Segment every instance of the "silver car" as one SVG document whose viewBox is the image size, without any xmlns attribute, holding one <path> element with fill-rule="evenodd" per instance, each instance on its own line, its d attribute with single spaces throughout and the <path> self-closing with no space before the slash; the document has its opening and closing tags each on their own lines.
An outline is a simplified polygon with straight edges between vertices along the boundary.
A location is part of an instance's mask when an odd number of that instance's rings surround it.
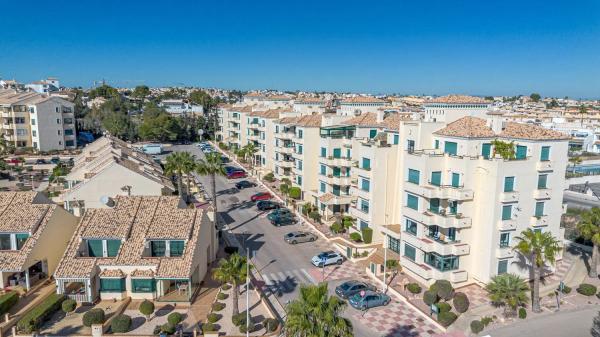
<svg viewBox="0 0 600 337">
<path fill-rule="evenodd" d="M 317 236 L 313 233 L 300 231 L 295 231 L 297 232 L 291 232 L 284 235 L 284 239 L 287 243 L 294 244 L 305 242 L 311 242 L 316 240 Z"/>
</svg>

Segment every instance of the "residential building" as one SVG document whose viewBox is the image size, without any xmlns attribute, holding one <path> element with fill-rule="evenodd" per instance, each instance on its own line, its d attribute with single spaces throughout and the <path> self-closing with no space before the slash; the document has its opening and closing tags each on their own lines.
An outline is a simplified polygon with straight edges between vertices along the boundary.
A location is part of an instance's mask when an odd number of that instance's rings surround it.
<svg viewBox="0 0 600 337">
<path fill-rule="evenodd" d="M 320 114 L 325 113 L 327 108 L 327 101 L 324 99 L 316 97 L 306 97 L 294 100 L 293 105 L 293 110 L 298 112 L 301 114 L 311 114 L 315 113 Z"/>
<path fill-rule="evenodd" d="M 339 107 L 337 113 L 343 116 L 358 116 L 362 113 L 372 112 L 376 112 L 378 109 L 387 105 L 387 101 L 373 97 L 369 96 L 357 96 L 345 98 L 339 101 Z"/>
<path fill-rule="evenodd" d="M 59 80 L 56 78 L 49 77 L 48 79 L 34 82 L 25 85 L 26 88 L 41 94 L 50 94 L 48 93 L 59 91 L 60 87 Z"/>
<path fill-rule="evenodd" d="M 430 100 L 423 104 L 424 110 L 424 120 L 431 122 L 444 122 L 449 123 L 457 119 L 465 116 L 484 117 L 488 112 L 493 102 L 477 97 L 461 95 L 448 95 Z"/>
<path fill-rule="evenodd" d="M 39 151 L 46 151 L 72 149 L 76 148 L 76 133 L 74 111 L 74 104 L 61 98 L 32 92 L 18 92 L 14 90 L 0 90 L 0 110 L 2 114 L 2 134 L 5 140 L 9 141 L 17 148 L 33 148 Z"/>
<path fill-rule="evenodd" d="M 179 99 L 169 99 L 160 101 L 160 106 L 164 108 L 169 114 L 177 116 L 188 115 L 190 116 L 195 115 L 202 115 L 204 112 L 203 106 L 194 104 L 190 102 Z"/>
<path fill-rule="evenodd" d="M 254 168 L 263 170 L 262 174 L 275 171 L 274 159 L 275 151 L 275 121 L 282 116 L 294 113 L 288 109 L 278 108 L 261 111 L 254 111 L 247 114 L 247 135 L 248 143 L 252 143 L 256 146 L 257 150 L 254 157 Z"/>
<path fill-rule="evenodd" d="M 0 276 L 2 289 L 12 288 L 10 289 L 20 288 L 27 291 L 40 282 L 47 280 L 55 271 L 66 246 L 68 238 L 72 235 L 77 224 L 78 219 L 53 203 L 44 194 L 33 192 L 0 192 Z"/>
<path fill-rule="evenodd" d="M 79 302 L 92 303 L 99 299 L 103 300 L 122 299 L 127 297 L 170 302 L 191 302 L 207 272 L 208 265 L 215 260 L 218 242 L 213 222 L 214 216 L 212 212 L 188 208 L 180 198 L 175 196 L 118 196 L 113 199 L 114 205 L 110 208 L 88 210 L 79 223 L 54 274 L 58 293 L 63 294 Z"/>
</svg>

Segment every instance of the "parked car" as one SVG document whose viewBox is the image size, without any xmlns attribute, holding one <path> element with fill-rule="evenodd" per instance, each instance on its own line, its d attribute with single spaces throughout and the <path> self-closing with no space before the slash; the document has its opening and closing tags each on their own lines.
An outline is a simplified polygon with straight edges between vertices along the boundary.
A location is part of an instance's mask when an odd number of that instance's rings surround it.
<svg viewBox="0 0 600 337">
<path fill-rule="evenodd" d="M 238 167 L 232 166 L 225 166 L 224 169 L 227 174 L 228 174 L 235 171 L 242 171 L 244 170 Z"/>
<path fill-rule="evenodd" d="M 51 163 L 54 164 L 59 164 L 61 160 L 60 159 L 59 157 L 52 157 L 50 160 Z"/>
<path fill-rule="evenodd" d="M 278 216 L 285 216 L 292 215 L 293 212 L 291 211 L 287 208 L 283 207 L 284 208 L 279 208 L 274 210 L 267 215 L 267 218 L 270 220 Z"/>
<path fill-rule="evenodd" d="M 47 164 L 46 160 L 39 158 L 41 159 L 37 159 L 35 163 L 38 164 Z"/>
<path fill-rule="evenodd" d="M 11 164 L 19 164 L 22 162 L 17 158 L 12 158 L 7 161 L 7 162 Z"/>
<path fill-rule="evenodd" d="M 350 297 L 349 302 L 351 306 L 355 308 L 360 310 L 364 310 L 375 307 L 380 306 L 384 306 L 388 304 L 391 300 L 389 296 L 385 294 L 379 292 L 368 290 L 369 291 L 360 292 Z"/>
<path fill-rule="evenodd" d="M 335 288 L 335 292 L 340 298 L 347 299 L 360 292 L 361 291 L 368 291 L 366 290 L 375 291 L 376 287 L 361 281 L 351 280 L 346 282 L 345 282 Z"/>
<path fill-rule="evenodd" d="M 253 195 L 252 195 L 250 199 L 254 202 L 262 200 L 269 200 L 273 197 L 271 193 L 267 192 L 259 192 Z"/>
<path fill-rule="evenodd" d="M 279 203 L 269 200 L 263 200 L 258 202 L 257 201 L 257 206 L 258 210 L 262 211 L 269 210 L 277 209 L 281 208 L 281 205 Z"/>
<path fill-rule="evenodd" d="M 246 172 L 244 171 L 234 171 L 228 174 L 227 173 L 227 178 L 230 179 L 246 178 L 247 176 Z"/>
<path fill-rule="evenodd" d="M 163 151 L 162 145 L 160 144 L 146 144 L 142 146 L 142 151 L 147 154 L 153 155 L 157 155 L 162 153 Z"/>
<path fill-rule="evenodd" d="M 314 256 L 311 260 L 311 263 L 317 267 L 323 267 L 327 265 L 335 264 L 340 265 L 344 262 L 344 258 L 340 253 L 333 251 L 326 251 Z"/>
<path fill-rule="evenodd" d="M 270 219 L 271 224 L 278 227 L 284 225 L 296 224 L 299 220 L 292 214 L 288 214 L 286 215 L 282 215 L 274 217 Z"/>
<path fill-rule="evenodd" d="M 311 242 L 316 241 L 317 237 L 314 233 L 299 231 L 295 231 L 297 232 L 293 232 L 287 233 L 284 237 L 284 241 L 291 244 L 295 244 L 305 242 Z"/>
<path fill-rule="evenodd" d="M 224 163 L 229 163 L 230 161 L 230 159 L 226 156 L 221 156 L 221 162 Z"/>
<path fill-rule="evenodd" d="M 240 189 L 255 187 L 258 185 L 254 183 L 246 180 L 243 180 L 238 182 L 235 185 L 236 188 L 242 190 Z"/>
</svg>

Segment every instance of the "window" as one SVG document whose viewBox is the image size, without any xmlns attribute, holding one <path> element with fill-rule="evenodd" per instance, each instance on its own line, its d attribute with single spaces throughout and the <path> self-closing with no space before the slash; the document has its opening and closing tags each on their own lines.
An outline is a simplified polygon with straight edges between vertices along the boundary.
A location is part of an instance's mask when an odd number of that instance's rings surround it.
<svg viewBox="0 0 600 337">
<path fill-rule="evenodd" d="M 297 176 L 297 183 L 298 185 L 302 185 L 302 176 Z"/>
<path fill-rule="evenodd" d="M 408 181 L 415 184 L 419 184 L 420 176 L 420 171 L 412 169 L 409 169 L 408 176 Z"/>
<path fill-rule="evenodd" d="M 499 242 L 500 247 L 508 247 L 510 244 L 510 232 L 500 233 L 500 244 Z"/>
<path fill-rule="evenodd" d="M 333 151 L 333 158 L 341 158 L 341 149 L 339 148 L 334 148 Z"/>
<path fill-rule="evenodd" d="M 370 191 L 370 180 L 363 178 L 361 178 L 361 189 L 364 191 Z"/>
<path fill-rule="evenodd" d="M 435 213 L 439 213 L 440 211 L 440 199 L 438 198 L 431 198 L 430 201 L 430 205 L 429 210 Z"/>
<path fill-rule="evenodd" d="M 377 134 L 377 130 L 375 129 L 371 129 L 369 133 L 369 138 L 375 138 Z"/>
<path fill-rule="evenodd" d="M 441 171 L 431 172 L 431 179 L 430 184 L 433 185 L 437 186 L 441 186 Z"/>
<path fill-rule="evenodd" d="M 303 137 L 303 130 L 298 130 L 298 138 L 302 139 Z"/>
<path fill-rule="evenodd" d="M 326 191 L 326 184 L 324 182 L 320 182 L 320 192 L 325 193 Z"/>
<path fill-rule="evenodd" d="M 441 271 L 455 270 L 459 268 L 459 257 L 452 255 L 447 255 L 443 256 L 438 254 L 439 253 L 431 252 L 429 253 L 425 253 L 424 262 L 429 265 Z"/>
<path fill-rule="evenodd" d="M 57 118 L 56 120 L 57 124 L 61 124 L 61 119 Z"/>
<path fill-rule="evenodd" d="M 458 188 L 459 186 L 460 188 L 460 174 L 458 173 L 452 173 L 452 187 Z"/>
<path fill-rule="evenodd" d="M 512 219 L 512 205 L 503 205 L 502 208 L 502 220 L 508 220 Z"/>
<path fill-rule="evenodd" d="M 322 147 L 321 148 L 321 154 L 320 156 L 324 158 L 328 155 L 326 155 L 327 151 L 326 148 Z"/>
<path fill-rule="evenodd" d="M 550 153 L 550 146 L 542 146 L 541 151 L 540 160 L 543 161 L 549 161 Z"/>
<path fill-rule="evenodd" d="M 320 174 L 322 175 L 326 175 L 326 166 L 324 165 L 320 165 Z"/>
<path fill-rule="evenodd" d="M 368 200 L 362 199 L 360 199 L 360 210 L 365 213 L 369 213 L 369 204 Z"/>
<path fill-rule="evenodd" d="M 332 170 L 332 175 L 335 177 L 340 177 L 341 175 L 341 168 L 339 167 L 333 167 Z"/>
<path fill-rule="evenodd" d="M 303 147 L 302 145 L 298 145 L 297 148 L 296 152 L 299 154 L 302 154 L 303 152 Z"/>
<path fill-rule="evenodd" d="M 535 216 L 538 217 L 544 216 L 544 210 L 545 202 L 541 201 L 543 202 L 536 202 L 535 209 Z"/>
<path fill-rule="evenodd" d="M 400 254 L 400 242 L 399 240 L 392 237 L 388 236 L 388 248 L 398 254 Z"/>
<path fill-rule="evenodd" d="M 513 192 L 514 190 L 514 183 L 515 177 L 513 176 L 509 177 L 505 177 L 504 182 L 504 192 Z"/>
<path fill-rule="evenodd" d="M 547 174 L 540 174 L 538 177 L 538 181 L 537 188 L 540 189 L 546 189 L 547 187 Z"/>
<path fill-rule="evenodd" d="M 404 245 L 404 256 L 409 259 L 413 261 L 417 260 L 416 259 L 416 249 L 406 243 Z"/>
<path fill-rule="evenodd" d="M 527 153 L 527 148 L 526 146 L 518 145 L 516 147 L 516 151 L 515 158 L 519 160 L 524 159 L 526 159 Z"/>
<path fill-rule="evenodd" d="M 414 195 L 410 194 L 407 194 L 407 202 L 406 206 L 412 209 L 417 210 L 418 210 L 418 197 Z"/>
<path fill-rule="evenodd" d="M 145 293 L 154 292 L 155 290 L 155 283 L 154 279 L 133 279 L 132 278 L 131 283 L 132 292 L 137 293 Z"/>
<path fill-rule="evenodd" d="M 395 134 L 393 136 L 393 144 L 396 145 L 399 143 L 399 135 Z"/>
<path fill-rule="evenodd" d="M 439 140 L 436 139 L 434 142 L 434 147 L 435 149 L 439 149 Z"/>
<path fill-rule="evenodd" d="M 172 240 L 174 241 L 170 241 L 170 248 L 169 252 L 171 257 L 179 257 L 183 255 L 184 249 L 184 241 L 182 240 Z"/>
<path fill-rule="evenodd" d="M 36 119 L 31 119 L 31 125 L 36 125 Z"/>
<path fill-rule="evenodd" d="M 406 218 L 405 231 L 414 235 L 417 235 L 417 224 L 416 222 Z"/>
<path fill-rule="evenodd" d="M 9 234 L 0 234 L 0 250 L 10 250 L 12 249 L 11 240 L 11 235 Z"/>
<path fill-rule="evenodd" d="M 483 143 L 482 146 L 482 155 L 485 159 L 489 159 L 491 155 L 491 143 Z"/>
<path fill-rule="evenodd" d="M 15 235 L 16 237 L 16 249 L 19 250 L 22 248 L 29 236 L 29 234 L 25 233 L 20 233 Z"/>
<path fill-rule="evenodd" d="M 508 269 L 508 260 L 502 260 L 498 262 L 498 270 L 497 274 L 499 275 L 502 274 L 507 273 Z"/>
<path fill-rule="evenodd" d="M 125 279 L 123 278 L 101 278 L 100 281 L 100 292 L 120 292 L 125 291 Z"/>
<path fill-rule="evenodd" d="M 59 135 L 62 135 L 62 130 L 57 130 L 57 134 Z"/>
<path fill-rule="evenodd" d="M 362 168 L 366 170 L 370 170 L 371 166 L 370 168 L 370 159 L 366 158 L 363 157 L 362 160 Z"/>
<path fill-rule="evenodd" d="M 444 148 L 444 152 L 451 155 L 457 155 L 457 144 L 458 143 L 454 142 L 445 141 Z"/>
<path fill-rule="evenodd" d="M 70 147 L 73 146 L 74 146 L 74 141 L 72 140 L 67 140 L 66 142 L 65 140 L 65 145 Z"/>
<path fill-rule="evenodd" d="M 102 257 L 104 256 L 103 249 L 103 244 L 102 240 L 89 240 L 87 241 L 88 245 L 88 256 L 93 257 Z"/>
<path fill-rule="evenodd" d="M 119 240 L 107 240 L 107 256 L 110 257 L 116 257 L 118 253 L 121 243 L 121 241 Z"/>
<path fill-rule="evenodd" d="M 359 227 L 361 230 L 367 228 L 369 228 L 369 226 L 368 222 L 366 222 L 362 220 L 360 220 Z"/>
<path fill-rule="evenodd" d="M 298 160 L 297 163 L 297 169 L 301 171 L 303 167 L 303 162 L 300 160 Z"/>
<path fill-rule="evenodd" d="M 154 257 L 164 257 L 166 252 L 166 242 L 164 241 L 151 241 L 151 256 Z"/>
<path fill-rule="evenodd" d="M 32 130 L 32 135 L 33 137 L 37 137 L 37 131 L 36 130 Z"/>
</svg>

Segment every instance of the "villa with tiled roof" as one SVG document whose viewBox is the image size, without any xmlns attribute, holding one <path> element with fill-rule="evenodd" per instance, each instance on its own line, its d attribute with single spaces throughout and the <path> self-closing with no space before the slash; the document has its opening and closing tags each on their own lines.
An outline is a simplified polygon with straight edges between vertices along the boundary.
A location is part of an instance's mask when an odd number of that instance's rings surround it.
<svg viewBox="0 0 600 337">
<path fill-rule="evenodd" d="M 179 197 L 172 196 L 168 197 L 116 196 L 112 208 L 88 210 L 78 225 L 54 274 L 57 285 L 57 291 L 80 302 L 93 302 L 97 299 L 120 299 L 128 296 L 134 299 L 147 299 L 190 302 L 207 272 L 207 266 L 215 259 L 217 246 L 216 232 L 206 213 L 199 209 L 188 209 Z"/>
</svg>

